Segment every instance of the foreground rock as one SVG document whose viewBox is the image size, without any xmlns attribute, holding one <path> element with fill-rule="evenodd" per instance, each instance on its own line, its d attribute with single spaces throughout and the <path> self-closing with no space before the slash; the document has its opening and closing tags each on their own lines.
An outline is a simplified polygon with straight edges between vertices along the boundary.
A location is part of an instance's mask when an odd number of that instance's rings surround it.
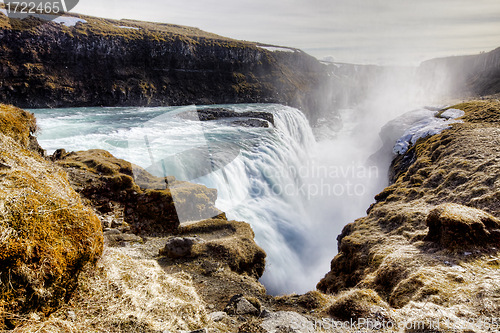
<svg viewBox="0 0 500 333">
<path fill-rule="evenodd" d="M 262 322 L 260 326 L 266 333 L 277 332 L 305 333 L 314 333 L 315 331 L 314 327 L 312 322 L 305 317 L 295 312 L 289 311 L 281 311 L 274 313 L 270 313 Z"/>
<path fill-rule="evenodd" d="M 432 210 L 427 217 L 426 224 L 430 228 L 425 240 L 437 242 L 446 248 L 455 249 L 471 249 L 479 247 L 492 246 L 496 246 L 500 245 L 500 222 L 497 218 L 481 210 L 455 204 L 443 204 Z"/>
<path fill-rule="evenodd" d="M 122 220 L 119 224 L 129 226 L 128 231 L 141 235 L 164 235 L 176 232 L 180 222 L 176 211 L 183 211 L 183 219 L 197 220 L 218 216 L 225 219 L 224 214 L 214 206 L 217 195 L 216 190 L 200 185 L 178 181 L 172 176 L 163 178 L 153 176 L 143 169 L 124 160 L 116 158 L 107 151 L 97 149 L 93 150 L 67 153 L 63 151 L 57 151 L 52 157 L 57 163 L 65 168 L 72 186 L 84 197 L 86 201 L 102 214 L 110 214 L 113 220 Z"/>
<path fill-rule="evenodd" d="M 83 205 L 79 195 L 71 188 L 64 171 L 59 167 L 45 160 L 38 154 L 40 150 L 31 134 L 36 130 L 36 123 L 33 115 L 27 112 L 10 106 L 0 105 L 0 161 L 2 165 L 0 169 L 0 259 L 0 329 L 14 326 L 17 321 L 16 315 L 35 311 L 44 314 L 48 314 L 56 310 L 65 300 L 69 299 L 77 285 L 78 276 L 86 264 L 95 263 L 102 251 L 103 239 L 100 221 L 91 209 Z M 10 313 L 7 320 L 6 313 Z"/>
<path fill-rule="evenodd" d="M 339 254 L 331 261 L 331 270 L 316 287 L 326 293 L 341 293 L 342 305 L 332 309 L 332 314 L 345 317 L 370 316 L 385 318 L 388 311 L 400 324 L 420 318 L 426 321 L 424 330 L 432 330 L 428 320 L 450 320 L 437 331 L 461 327 L 460 331 L 467 332 L 465 321 L 489 321 L 500 313 L 499 226 L 500 206 L 497 199 L 500 195 L 499 170 L 500 103 L 491 101 L 463 103 L 454 107 L 465 111 L 464 123 L 457 124 L 437 135 L 421 139 L 403 155 L 413 162 L 392 164 L 395 183 L 376 196 L 377 202 L 368 209 L 368 215 L 347 225 L 339 237 Z M 488 331 L 486 326 L 474 326 L 474 332 Z M 347 308 L 353 309 L 351 314 L 341 312 Z M 348 290 L 358 288 L 356 293 Z"/>
</svg>

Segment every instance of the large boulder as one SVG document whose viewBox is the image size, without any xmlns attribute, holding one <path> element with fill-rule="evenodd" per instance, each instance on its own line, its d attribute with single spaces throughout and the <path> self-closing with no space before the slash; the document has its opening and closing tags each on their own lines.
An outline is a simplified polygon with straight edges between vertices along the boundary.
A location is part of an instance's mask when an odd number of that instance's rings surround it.
<svg viewBox="0 0 500 333">
<path fill-rule="evenodd" d="M 481 210 L 457 204 L 447 203 L 438 206 L 430 212 L 426 220 L 429 230 L 425 240 L 437 242 L 447 248 L 453 249 L 475 247 L 483 247 L 494 244 L 500 244 L 500 221 L 492 215 Z"/>
<path fill-rule="evenodd" d="M 245 274 L 256 278 L 260 278 L 264 272 L 266 253 L 255 243 L 254 239 L 255 235 L 250 225 L 244 222 L 234 221 L 229 221 L 222 219 L 208 219 L 194 223 L 189 223 L 181 225 L 178 230 L 178 234 L 185 239 L 197 239 L 192 245 L 189 251 L 189 256 L 195 258 L 204 258 L 208 260 L 213 260 L 227 266 L 233 271 L 239 274 Z"/>
<path fill-rule="evenodd" d="M 32 135 L 36 129 L 35 117 L 28 112 L 7 105 L 0 105 L 0 197 L 0 327 L 14 325 L 13 320 L 5 321 L 5 313 L 25 313 L 35 311 L 47 314 L 52 312 L 70 297 L 77 284 L 78 275 L 86 264 L 95 262 L 102 253 L 103 237 L 99 219 L 90 209 L 83 205 L 79 195 L 71 188 L 65 172 L 59 167 L 43 159 L 39 154 Z"/>
<path fill-rule="evenodd" d="M 166 243 L 164 249 L 160 250 L 160 254 L 166 255 L 172 258 L 179 258 L 192 255 L 192 246 L 200 241 L 195 237 L 173 237 L 168 239 Z"/>
</svg>

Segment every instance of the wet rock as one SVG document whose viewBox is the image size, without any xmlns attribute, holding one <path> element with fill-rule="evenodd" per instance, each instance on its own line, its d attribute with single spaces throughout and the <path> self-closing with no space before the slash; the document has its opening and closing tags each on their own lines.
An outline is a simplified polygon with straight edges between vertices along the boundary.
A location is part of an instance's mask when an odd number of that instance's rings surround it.
<svg viewBox="0 0 500 333">
<path fill-rule="evenodd" d="M 208 108 L 195 111 L 189 111 L 179 114 L 179 116 L 186 119 L 203 121 L 207 121 L 220 119 L 227 118 L 256 118 L 254 119 L 248 119 L 253 121 L 247 123 L 248 126 L 253 127 L 269 127 L 268 122 L 274 126 L 274 117 L 272 113 L 266 112 L 257 112 L 253 111 L 243 112 L 237 112 L 229 109 L 221 108 Z M 263 126 L 263 123 L 264 123 L 268 126 Z M 263 122 L 258 119 L 262 119 L 264 122 Z"/>
<path fill-rule="evenodd" d="M 481 210 L 457 204 L 443 204 L 432 210 L 427 217 L 426 222 L 429 230 L 425 240 L 437 242 L 446 247 L 451 249 L 462 248 L 468 248 L 477 246 L 482 247 L 500 242 L 500 221 L 493 216 Z"/>
<path fill-rule="evenodd" d="M 254 119 L 246 119 L 248 120 L 234 121 L 231 124 L 238 125 L 245 127 L 259 127 L 268 128 L 269 126 L 269 122 L 264 120 Z"/>
</svg>

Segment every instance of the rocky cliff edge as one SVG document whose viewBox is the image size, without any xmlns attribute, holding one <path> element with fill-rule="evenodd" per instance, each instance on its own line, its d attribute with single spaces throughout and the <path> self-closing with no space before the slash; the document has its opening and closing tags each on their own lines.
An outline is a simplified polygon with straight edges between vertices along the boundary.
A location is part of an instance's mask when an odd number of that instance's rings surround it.
<svg viewBox="0 0 500 333">
<path fill-rule="evenodd" d="M 492 323 L 500 312 L 500 245 L 499 164 L 500 104 L 497 100 L 466 102 L 452 107 L 466 111 L 461 123 L 453 124 L 451 129 L 430 137 L 422 138 L 403 155 L 398 156 L 391 165 L 394 183 L 375 196 L 376 202 L 369 208 L 367 216 L 346 225 L 338 239 L 339 254 L 331 261 L 331 270 L 316 287 L 323 292 L 336 294 L 340 299 L 329 309 L 332 315 L 350 318 L 378 317 L 403 324 L 410 323 L 406 331 L 419 331 L 411 323 L 422 322 L 420 329 L 441 332 L 485 332 L 499 325 Z"/>
</svg>

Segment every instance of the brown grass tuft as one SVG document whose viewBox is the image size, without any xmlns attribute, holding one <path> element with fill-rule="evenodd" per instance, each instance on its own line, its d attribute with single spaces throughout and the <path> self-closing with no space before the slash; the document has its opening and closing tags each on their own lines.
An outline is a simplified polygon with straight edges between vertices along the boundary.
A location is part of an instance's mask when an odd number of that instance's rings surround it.
<svg viewBox="0 0 500 333">
<path fill-rule="evenodd" d="M 28 146 L 30 139 L 30 135 L 35 134 L 38 130 L 35 116 L 29 112 L 10 105 L 0 104 L 0 132 L 12 138 L 24 148 Z"/>
<path fill-rule="evenodd" d="M 328 314 L 334 317 L 342 320 L 346 320 L 363 318 L 367 319 L 373 317 L 374 313 L 382 308 L 387 310 L 388 306 L 376 292 L 370 289 L 352 289 L 341 294 L 327 310 Z"/>
<path fill-rule="evenodd" d="M 100 222 L 95 214 L 82 204 L 79 196 L 71 188 L 63 171 L 47 162 L 38 155 L 25 149 L 36 126 L 31 114 L 19 109 L 2 107 L 0 118 L 2 129 L 0 136 L 0 159 L 4 166 L 0 171 L 0 300 L 4 312 L 0 316 L 11 327 L 17 325 L 17 319 L 9 314 L 36 311 L 46 314 L 53 312 L 70 297 L 76 286 L 78 276 L 84 265 L 95 262 L 101 254 L 103 241 Z"/>
</svg>

